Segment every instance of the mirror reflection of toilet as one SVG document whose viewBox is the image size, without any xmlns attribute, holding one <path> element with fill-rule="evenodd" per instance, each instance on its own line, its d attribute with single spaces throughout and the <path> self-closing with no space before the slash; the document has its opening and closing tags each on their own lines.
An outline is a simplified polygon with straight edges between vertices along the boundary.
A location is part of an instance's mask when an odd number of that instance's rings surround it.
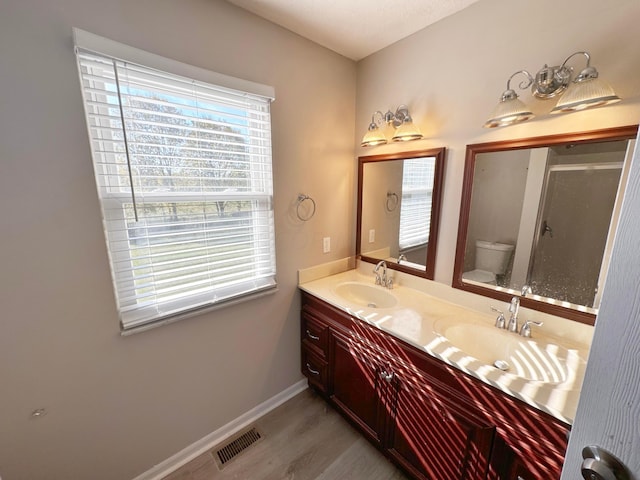
<svg viewBox="0 0 640 480">
<path fill-rule="evenodd" d="M 514 249 L 514 245 L 478 240 L 475 243 L 475 261 L 474 270 L 463 272 L 462 279 L 492 285 L 496 285 L 496 275 L 504 275 Z"/>
</svg>

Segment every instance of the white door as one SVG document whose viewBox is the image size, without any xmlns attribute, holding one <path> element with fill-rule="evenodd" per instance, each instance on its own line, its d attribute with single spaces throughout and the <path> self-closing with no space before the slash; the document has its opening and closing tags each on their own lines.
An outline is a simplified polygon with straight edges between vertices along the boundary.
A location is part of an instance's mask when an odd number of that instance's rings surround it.
<svg viewBox="0 0 640 480">
<path fill-rule="evenodd" d="M 635 480 L 640 480 L 640 159 L 639 142 L 636 147 L 630 171 L 607 279 L 603 294 L 577 413 L 571 434 L 561 480 L 581 479 L 582 449 L 588 445 L 597 445 L 609 451 L 625 464 Z"/>
</svg>

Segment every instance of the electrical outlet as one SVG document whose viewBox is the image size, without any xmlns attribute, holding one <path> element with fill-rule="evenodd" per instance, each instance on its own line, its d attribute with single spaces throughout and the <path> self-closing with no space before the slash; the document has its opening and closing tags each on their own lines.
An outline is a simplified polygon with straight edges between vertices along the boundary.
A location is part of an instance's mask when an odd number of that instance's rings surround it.
<svg viewBox="0 0 640 480">
<path fill-rule="evenodd" d="M 369 232 L 369 243 L 374 243 L 375 241 L 375 229 L 370 229 Z"/>
<path fill-rule="evenodd" d="M 323 240 L 323 253 L 329 253 L 331 249 L 330 244 L 330 237 L 324 237 Z"/>
</svg>

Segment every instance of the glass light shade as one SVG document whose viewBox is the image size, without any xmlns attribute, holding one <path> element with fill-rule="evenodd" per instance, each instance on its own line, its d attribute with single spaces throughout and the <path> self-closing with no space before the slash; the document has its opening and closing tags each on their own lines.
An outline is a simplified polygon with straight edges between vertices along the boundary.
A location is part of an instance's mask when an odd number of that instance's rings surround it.
<svg viewBox="0 0 640 480">
<path fill-rule="evenodd" d="M 378 127 L 374 125 L 374 129 L 370 126 L 367 132 L 364 136 L 361 143 L 361 147 L 373 146 L 385 144 L 387 143 L 387 139 L 382 132 Z"/>
<path fill-rule="evenodd" d="M 556 113 L 571 112 L 604 105 L 617 102 L 621 100 L 607 83 L 599 78 L 591 78 L 580 81 L 573 82 L 560 99 L 558 103 L 551 113 Z"/>
<path fill-rule="evenodd" d="M 484 123 L 483 128 L 492 128 L 510 125 L 528 120 L 535 116 L 520 99 L 515 96 L 511 98 L 501 100 L 492 113 L 490 118 Z"/>
<path fill-rule="evenodd" d="M 392 138 L 393 141 L 406 141 L 417 140 L 423 138 L 423 136 L 418 127 L 408 118 L 404 120 L 402 124 L 398 126 Z"/>
</svg>

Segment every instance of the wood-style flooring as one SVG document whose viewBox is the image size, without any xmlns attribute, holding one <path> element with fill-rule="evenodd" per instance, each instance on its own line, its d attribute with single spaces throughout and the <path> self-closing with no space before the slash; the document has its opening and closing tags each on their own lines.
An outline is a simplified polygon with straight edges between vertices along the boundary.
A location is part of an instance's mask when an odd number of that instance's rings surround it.
<svg viewBox="0 0 640 480">
<path fill-rule="evenodd" d="M 394 466 L 321 398 L 307 389 L 255 422 L 255 426 L 264 437 L 230 461 L 220 470 L 211 452 L 203 454 L 168 476 L 164 480 L 366 480 L 406 480 L 406 476 Z"/>
</svg>

